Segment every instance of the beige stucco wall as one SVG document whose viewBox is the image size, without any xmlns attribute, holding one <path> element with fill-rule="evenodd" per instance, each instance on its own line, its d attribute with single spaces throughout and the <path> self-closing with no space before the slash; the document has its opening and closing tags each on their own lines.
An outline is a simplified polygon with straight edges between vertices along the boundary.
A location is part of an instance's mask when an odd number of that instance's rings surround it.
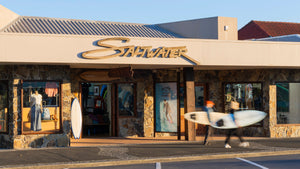
<svg viewBox="0 0 300 169">
<path fill-rule="evenodd" d="M 295 124 L 299 123 L 300 121 L 300 88 L 300 83 L 291 83 L 289 86 L 289 98 L 290 110 L 288 114 L 288 123 Z"/>
<path fill-rule="evenodd" d="M 210 39 L 218 39 L 218 17 L 210 17 L 212 18 L 207 18 L 191 20 L 182 21 L 167 23 L 158 24 L 160 27 L 175 33 L 182 36 L 186 38 L 191 38 Z"/>
<path fill-rule="evenodd" d="M 151 69 L 155 68 L 186 67 L 193 66 L 197 69 L 210 69 L 265 68 L 283 67 L 298 68 L 300 65 L 300 44 L 291 42 L 274 42 L 240 41 L 226 41 L 190 39 L 169 39 L 147 38 L 130 38 L 130 43 L 122 43 L 119 41 L 113 41 L 105 42 L 112 45 L 121 46 L 129 45 L 140 46 L 152 46 L 152 48 L 164 47 L 171 47 L 186 46 L 188 50 L 187 55 L 192 58 L 198 61 L 201 65 L 195 65 L 181 57 L 173 58 L 156 58 L 134 57 L 117 57 L 105 59 L 82 59 L 81 53 L 89 50 L 100 49 L 100 47 L 94 45 L 97 40 L 108 38 L 107 37 L 83 36 L 43 35 L 13 34 L 2 34 L 0 36 L 0 64 L 46 64 L 67 65 L 78 68 L 107 68 L 125 66 L 131 65 L 134 69 L 146 68 Z"/>
<path fill-rule="evenodd" d="M 218 17 L 203 18 L 199 19 L 190 20 L 158 24 L 158 26 L 159 26 L 170 31 L 182 36 L 186 38 L 199 39 L 208 39 L 229 40 L 237 40 L 237 18 L 226 17 L 222 17 L 218 16 Z M 228 26 L 226 30 L 225 31 L 224 26 Z"/>
<path fill-rule="evenodd" d="M 0 30 L 2 29 L 10 23 L 19 17 L 19 15 L 15 13 L 1 5 L 0 6 Z"/>
<path fill-rule="evenodd" d="M 238 40 L 238 33 L 237 22 L 237 18 L 223 17 L 218 17 L 218 39 L 221 40 Z"/>
</svg>

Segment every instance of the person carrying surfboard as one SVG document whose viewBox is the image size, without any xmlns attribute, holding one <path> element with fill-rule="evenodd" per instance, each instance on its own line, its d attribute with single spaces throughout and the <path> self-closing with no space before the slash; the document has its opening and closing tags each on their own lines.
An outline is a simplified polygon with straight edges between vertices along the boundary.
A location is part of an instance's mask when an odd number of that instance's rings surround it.
<svg viewBox="0 0 300 169">
<path fill-rule="evenodd" d="M 232 129 L 228 129 L 225 142 L 225 148 L 231 148 L 230 143 L 230 138 L 232 134 L 234 134 L 239 138 L 240 142 L 239 146 L 242 147 L 247 147 L 249 146 L 249 142 L 245 142 L 243 138 L 242 137 L 242 129 L 236 121 L 235 118 L 234 114 L 235 110 L 238 110 L 239 108 L 239 103 L 236 101 L 231 101 L 230 108 L 230 114 L 232 119 L 238 127 L 239 128 Z"/>
<path fill-rule="evenodd" d="M 206 106 L 204 106 L 204 111 L 206 111 L 208 120 L 211 124 L 210 113 L 215 111 L 214 110 L 214 108 L 213 110 L 215 104 L 214 103 L 213 101 L 208 101 L 210 100 L 206 101 Z M 208 136 L 211 137 L 212 137 L 213 132 L 214 128 L 209 125 L 205 125 L 205 129 L 206 131 L 204 140 L 203 145 L 207 145 L 210 143 L 206 140 L 208 139 Z"/>
</svg>

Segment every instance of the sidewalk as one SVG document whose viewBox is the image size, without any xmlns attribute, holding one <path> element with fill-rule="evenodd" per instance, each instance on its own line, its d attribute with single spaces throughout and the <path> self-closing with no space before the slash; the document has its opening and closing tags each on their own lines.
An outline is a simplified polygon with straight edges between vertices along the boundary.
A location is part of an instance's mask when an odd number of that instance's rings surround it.
<svg viewBox="0 0 300 169">
<path fill-rule="evenodd" d="M 115 137 L 92 138 L 83 138 L 78 140 L 72 139 L 71 140 L 71 147 L 82 147 L 111 145 L 133 144 L 146 144 L 165 143 L 171 143 L 186 142 L 184 136 L 181 137 L 181 140 L 177 140 L 177 136 L 166 136 L 162 137 L 129 137 L 125 138 Z M 222 136 L 218 137 L 219 136 L 211 138 L 209 139 L 214 140 L 225 140 L 225 137 Z M 195 140 L 200 142 L 204 140 L 204 136 L 197 136 Z M 249 137 L 249 139 L 259 139 L 254 137 L 253 137 Z M 248 139 L 247 137 L 244 139 Z"/>
<path fill-rule="evenodd" d="M 171 138 L 151 139 L 153 138 L 124 138 L 86 139 L 72 141 L 72 147 L 64 148 L 46 148 L 23 150 L 0 150 L 0 167 L 19 168 L 44 168 L 56 168 L 93 167 L 99 166 L 114 165 L 146 163 L 165 162 L 174 160 L 179 161 L 227 158 L 274 155 L 279 154 L 300 154 L 300 138 L 273 139 L 267 138 L 244 138 L 251 143 L 249 148 L 242 148 L 238 147 L 238 139 L 232 139 L 232 149 L 224 149 L 224 137 L 214 137 L 214 141 L 208 146 L 202 145 L 202 138 L 200 137 L 196 139 L 201 141 L 179 141 Z"/>
<path fill-rule="evenodd" d="M 177 140 L 177 136 L 166 136 L 162 137 L 155 137 L 157 138 L 151 137 L 129 137 L 125 138 L 113 137 L 93 138 L 83 138 L 78 140 L 72 139 L 71 140 L 71 147 L 78 147 L 97 146 L 112 145 L 133 144 L 145 144 L 166 143 L 175 143 L 186 142 L 184 136 L 181 137 L 181 140 Z M 214 136 L 213 138 L 209 138 L 209 140 L 216 141 L 224 141 L 226 137 L 222 136 Z M 267 137 L 242 137 L 246 140 L 251 140 L 264 139 Z M 197 136 L 196 139 L 199 143 L 204 141 L 204 136 Z M 232 140 L 237 139 L 236 137 L 232 136 Z"/>
</svg>

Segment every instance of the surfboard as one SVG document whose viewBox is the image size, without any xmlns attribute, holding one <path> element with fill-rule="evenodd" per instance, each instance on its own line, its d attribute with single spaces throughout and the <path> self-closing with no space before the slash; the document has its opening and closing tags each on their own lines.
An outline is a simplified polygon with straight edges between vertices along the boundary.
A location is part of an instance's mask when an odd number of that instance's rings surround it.
<svg viewBox="0 0 300 169">
<path fill-rule="evenodd" d="M 235 128 L 248 126 L 256 123 L 264 119 L 267 114 L 265 112 L 254 110 L 245 110 L 243 111 L 238 111 L 234 113 L 234 118 L 235 116 L 236 123 L 234 121 L 233 122 L 232 114 L 228 114 L 225 116 L 213 122 L 211 126 L 215 128 L 224 129 L 233 129 Z M 237 123 L 239 126 L 236 125 L 236 124 Z"/>
<path fill-rule="evenodd" d="M 205 125 L 210 125 L 210 123 L 207 116 L 207 112 L 203 111 L 200 111 L 196 112 L 191 112 L 184 114 L 184 118 L 187 120 L 197 123 Z M 222 118 L 222 117 L 227 115 L 228 114 L 217 112 L 210 112 L 210 118 L 212 122 L 216 121 Z"/>
<path fill-rule="evenodd" d="M 71 126 L 73 135 L 75 139 L 79 139 L 81 134 L 82 126 L 82 116 L 81 107 L 79 102 L 77 98 L 75 98 L 72 103 L 71 108 Z"/>
<path fill-rule="evenodd" d="M 103 99 L 104 98 L 104 94 L 107 90 L 107 85 L 105 83 L 103 86 L 102 84 L 101 92 L 100 93 L 100 97 L 101 95 Z"/>
</svg>

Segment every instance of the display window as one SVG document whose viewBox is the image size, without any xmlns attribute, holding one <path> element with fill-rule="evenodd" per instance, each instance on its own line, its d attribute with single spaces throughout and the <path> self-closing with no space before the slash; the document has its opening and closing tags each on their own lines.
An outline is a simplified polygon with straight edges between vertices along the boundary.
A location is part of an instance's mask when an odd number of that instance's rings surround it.
<svg viewBox="0 0 300 169">
<path fill-rule="evenodd" d="M 24 81 L 22 85 L 22 131 L 24 134 L 29 133 L 41 132 L 45 133 L 52 132 L 56 132 L 60 131 L 61 121 L 60 90 L 60 82 L 50 81 Z"/>
<path fill-rule="evenodd" d="M 166 82 L 164 83 L 156 83 L 155 86 L 155 131 L 158 132 L 177 132 L 177 123 L 178 111 L 177 104 L 178 106 L 177 97 L 177 83 L 175 82 Z"/>
<path fill-rule="evenodd" d="M 119 83 L 121 84 L 117 84 L 117 96 L 118 100 L 117 101 L 118 107 L 119 117 L 132 117 L 136 116 L 136 98 L 135 100 L 136 94 L 136 87 L 134 83 Z"/>
<path fill-rule="evenodd" d="M 206 84 L 202 83 L 195 83 L 195 107 L 196 111 L 202 111 L 204 106 L 205 106 L 205 102 L 207 98 L 206 97 L 207 93 L 206 88 Z M 183 84 L 180 84 L 180 94 L 179 92 L 180 98 L 180 108 L 184 108 L 184 89 Z"/>
<path fill-rule="evenodd" d="M 299 124 L 300 122 L 300 108 L 299 104 L 300 94 L 300 83 L 276 83 L 276 96 L 277 102 L 276 100 L 277 112 L 277 124 Z"/>
<path fill-rule="evenodd" d="M 239 110 L 262 110 L 262 84 L 260 83 L 228 83 L 224 84 L 224 88 L 225 111 L 227 114 L 230 110 L 230 107 L 231 101 L 237 101 L 239 104 Z"/>
<path fill-rule="evenodd" d="M 8 131 L 8 99 L 8 88 L 7 81 L 0 81 L 0 133 L 7 133 Z"/>
<path fill-rule="evenodd" d="M 195 107 L 196 111 L 202 111 L 204 106 L 205 106 L 205 102 L 207 98 L 206 97 L 207 93 L 206 95 L 206 85 L 201 83 L 195 83 Z"/>
<path fill-rule="evenodd" d="M 196 81 L 195 85 L 194 90 L 195 88 L 195 111 L 203 111 L 204 109 L 205 103 L 207 99 L 207 84 L 203 83 L 197 83 Z M 184 115 L 185 114 L 184 109 L 184 85 L 182 82 L 180 85 L 180 94 L 179 92 L 180 100 L 180 116 L 181 126 L 184 126 L 185 122 Z M 202 135 L 206 132 L 205 131 L 204 125 L 198 124 L 196 126 L 196 134 L 198 135 Z M 184 127 L 181 127 L 181 132 L 184 132 Z"/>
</svg>

